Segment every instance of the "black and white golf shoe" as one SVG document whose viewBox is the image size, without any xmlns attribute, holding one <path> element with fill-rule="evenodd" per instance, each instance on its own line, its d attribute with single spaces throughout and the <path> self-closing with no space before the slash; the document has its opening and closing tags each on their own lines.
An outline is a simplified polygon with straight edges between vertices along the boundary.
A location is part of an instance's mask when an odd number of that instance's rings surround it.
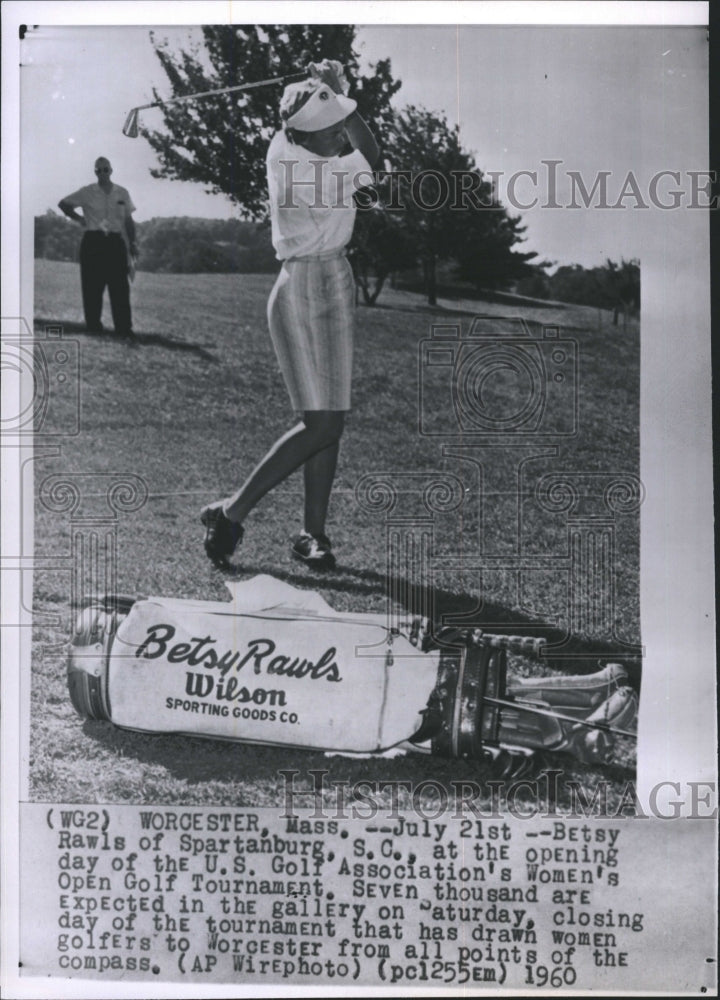
<svg viewBox="0 0 720 1000">
<path fill-rule="evenodd" d="M 336 564 L 335 558 L 331 551 L 332 547 L 331 543 L 327 536 L 323 534 L 313 535 L 303 530 L 293 541 L 291 548 L 292 557 L 305 563 L 308 567 L 319 570 L 335 569 Z"/>
<path fill-rule="evenodd" d="M 204 507 L 201 512 L 200 519 L 206 530 L 204 542 L 205 551 L 209 559 L 220 568 L 228 568 L 228 557 L 233 554 L 237 546 L 242 540 L 244 533 L 242 525 L 227 518 L 220 504 Z"/>
</svg>

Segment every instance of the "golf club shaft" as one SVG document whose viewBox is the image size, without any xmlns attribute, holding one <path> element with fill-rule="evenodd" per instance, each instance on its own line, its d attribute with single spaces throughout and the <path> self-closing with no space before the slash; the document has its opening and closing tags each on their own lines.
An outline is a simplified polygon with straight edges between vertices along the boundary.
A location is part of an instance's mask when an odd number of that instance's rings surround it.
<svg viewBox="0 0 720 1000">
<path fill-rule="evenodd" d="M 528 711 L 534 714 L 577 725 L 584 726 L 591 729 L 598 729 L 637 740 L 637 733 L 622 729 L 603 722 L 580 719 L 561 713 L 535 706 L 525 701 L 516 702 L 508 700 L 485 696 L 483 700 L 489 704 Z"/>
<path fill-rule="evenodd" d="M 136 107 L 133 111 L 139 111 L 202 98 L 233 92 L 240 92 L 271 85 L 282 84 L 299 81 L 307 78 L 308 72 L 267 79 L 247 84 L 232 86 L 224 88 L 180 96 Z"/>
</svg>

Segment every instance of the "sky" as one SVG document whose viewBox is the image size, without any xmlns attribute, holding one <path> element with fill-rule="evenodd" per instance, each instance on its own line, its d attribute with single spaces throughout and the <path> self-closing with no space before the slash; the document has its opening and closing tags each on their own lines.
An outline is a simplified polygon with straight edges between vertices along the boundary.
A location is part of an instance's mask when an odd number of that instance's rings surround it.
<svg viewBox="0 0 720 1000">
<path fill-rule="evenodd" d="M 444 114 L 451 123 L 459 123 L 462 145 L 474 154 L 479 169 L 496 175 L 500 198 L 526 225 L 524 249 L 556 264 L 600 265 L 607 259 L 640 258 L 647 235 L 646 215 L 665 211 L 652 204 L 647 191 L 654 175 L 663 170 L 682 171 L 682 185 L 687 188 L 686 171 L 707 169 L 707 145 L 697 124 L 708 112 L 698 97 L 707 78 L 706 32 L 702 26 L 528 26 L 464 24 L 358 24 L 357 39 L 363 67 L 389 56 L 394 76 L 403 81 L 395 105 L 417 104 Z M 150 42 L 150 26 L 40 24 L 30 29 L 20 47 L 21 153 L 21 194 L 24 213 L 41 214 L 83 184 L 94 182 L 93 163 L 99 154 L 111 158 L 115 182 L 128 188 L 137 207 L 136 220 L 176 215 L 228 218 L 238 212 L 225 197 L 205 194 L 202 185 L 151 178 L 155 155 L 143 138 L 129 139 L 120 131 L 130 108 L 152 101 L 152 86 L 170 97 L 169 86 Z M 573 207 L 568 174 L 577 172 L 589 192 L 600 171 L 607 171 L 608 204 L 617 204 L 631 172 L 647 210 L 632 193 L 615 209 Z M 160 18 L 153 30 L 175 47 L 185 47 L 197 28 L 163 25 Z M 141 120 L 150 127 L 162 125 L 159 111 L 144 111 Z M 556 183 L 556 208 L 547 207 L 551 169 Z M 667 199 L 672 185 L 665 177 L 657 196 Z M 146 15 L 159 5 L 143 5 Z"/>
</svg>

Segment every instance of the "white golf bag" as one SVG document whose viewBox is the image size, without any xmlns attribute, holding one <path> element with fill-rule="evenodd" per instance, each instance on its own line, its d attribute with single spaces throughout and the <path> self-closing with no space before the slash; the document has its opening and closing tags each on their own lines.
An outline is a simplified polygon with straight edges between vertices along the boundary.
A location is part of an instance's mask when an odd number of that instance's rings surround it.
<svg viewBox="0 0 720 1000">
<path fill-rule="evenodd" d="M 337 752 L 377 753 L 398 747 L 482 761 L 496 749 L 567 751 L 588 763 L 610 760 L 617 732 L 631 736 L 638 702 L 621 665 L 611 664 L 593 675 L 507 680 L 507 652 L 539 659 L 544 639 L 485 634 L 478 630 L 444 628 L 433 634 L 418 619 L 399 629 L 389 629 L 385 615 L 337 613 L 319 596 L 262 575 L 244 583 L 228 583 L 234 599 L 228 603 L 159 598 L 136 599 L 111 596 L 89 601 L 79 616 L 68 657 L 68 682 L 72 701 L 79 714 L 143 732 L 170 733 Z"/>
</svg>

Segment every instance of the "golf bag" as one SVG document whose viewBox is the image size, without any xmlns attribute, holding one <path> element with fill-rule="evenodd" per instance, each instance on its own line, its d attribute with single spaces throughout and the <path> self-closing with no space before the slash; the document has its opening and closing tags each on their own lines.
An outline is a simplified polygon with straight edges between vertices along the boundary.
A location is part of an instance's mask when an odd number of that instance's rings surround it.
<svg viewBox="0 0 720 1000">
<path fill-rule="evenodd" d="M 113 596 L 89 601 L 79 616 L 68 657 L 68 683 L 72 703 L 81 715 L 128 729 L 351 753 L 378 753 L 398 746 L 450 757 L 485 761 L 496 747 L 527 755 L 533 751 L 563 751 L 591 763 L 609 761 L 618 729 L 629 736 L 638 703 L 622 666 L 612 663 L 596 674 L 508 680 L 507 653 L 538 660 L 544 639 L 485 634 L 478 630 L 442 629 L 434 635 L 423 621 L 409 622 L 406 628 L 390 629 L 384 615 L 337 613 L 317 595 L 298 590 L 267 576 L 229 585 L 235 599 L 230 603 L 157 598 L 138 599 Z"/>
</svg>

